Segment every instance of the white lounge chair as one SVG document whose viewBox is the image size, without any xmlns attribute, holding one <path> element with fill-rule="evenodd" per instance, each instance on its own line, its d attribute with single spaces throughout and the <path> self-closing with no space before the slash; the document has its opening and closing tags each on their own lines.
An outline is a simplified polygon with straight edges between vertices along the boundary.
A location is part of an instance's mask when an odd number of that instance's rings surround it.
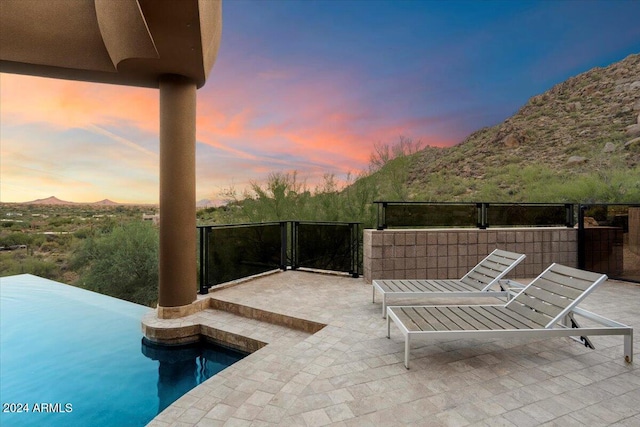
<svg viewBox="0 0 640 427">
<path fill-rule="evenodd" d="M 404 280 L 376 280 L 372 281 L 373 289 L 373 300 L 375 304 L 375 295 L 377 290 L 382 296 L 382 316 L 386 317 L 387 298 L 391 296 L 402 297 L 509 297 L 509 290 L 502 286 L 497 290 L 494 286 L 508 273 L 524 259 L 527 255 L 496 249 L 460 279 Z"/>
<path fill-rule="evenodd" d="M 633 328 L 576 307 L 580 302 L 599 285 L 607 280 L 607 276 L 576 269 L 557 264 L 553 264 L 542 273 L 505 305 L 427 306 L 403 306 L 387 307 L 387 337 L 390 337 L 390 322 L 394 322 L 405 337 L 405 367 L 409 369 L 409 357 L 411 341 L 415 338 L 437 339 L 468 338 L 478 339 L 487 338 L 580 336 L 580 341 L 590 348 L 595 348 L 587 336 L 594 335 L 624 335 L 624 359 L 630 363 L 633 356 Z M 580 315 L 603 326 L 597 327 L 580 327 L 573 315 Z"/>
</svg>

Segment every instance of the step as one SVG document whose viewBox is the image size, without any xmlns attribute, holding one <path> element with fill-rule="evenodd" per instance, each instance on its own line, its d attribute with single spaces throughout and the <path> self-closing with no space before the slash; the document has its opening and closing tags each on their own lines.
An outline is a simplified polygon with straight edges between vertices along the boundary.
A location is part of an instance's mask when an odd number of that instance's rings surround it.
<svg viewBox="0 0 640 427">
<path fill-rule="evenodd" d="M 191 315 L 175 319 L 158 319 L 154 311 L 142 319 L 142 327 L 144 335 L 153 342 L 169 345 L 176 345 L 190 343 L 205 339 L 221 345 L 245 352 L 251 353 L 275 341 L 286 342 L 299 342 L 326 326 L 319 323 L 227 301 L 209 298 L 209 307 Z"/>
</svg>

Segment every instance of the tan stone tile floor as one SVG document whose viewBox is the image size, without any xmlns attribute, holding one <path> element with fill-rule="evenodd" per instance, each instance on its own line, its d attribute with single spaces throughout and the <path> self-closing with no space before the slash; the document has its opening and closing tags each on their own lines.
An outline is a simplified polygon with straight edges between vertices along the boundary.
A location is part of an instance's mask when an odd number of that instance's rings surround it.
<svg viewBox="0 0 640 427">
<path fill-rule="evenodd" d="M 591 337 L 597 350 L 590 350 L 567 338 L 532 340 L 511 339 L 415 341 L 412 346 L 410 371 L 403 367 L 404 347 L 402 337 L 393 324 L 391 340 L 386 338 L 386 321 L 381 317 L 380 302 L 372 303 L 370 285 L 359 279 L 294 271 L 289 271 L 264 277 L 209 294 L 214 298 L 327 324 L 320 332 L 312 334 L 261 325 L 252 320 L 213 311 L 198 313 L 202 321 L 232 327 L 268 344 L 190 391 L 157 416 L 149 426 L 164 426 L 431 426 L 640 426 L 640 358 L 636 341 L 633 364 L 624 363 L 622 336 Z M 584 301 L 581 307 L 640 329 L 640 285 L 609 280 Z M 441 299 L 422 302 L 458 304 L 475 302 L 467 299 Z M 476 303 L 495 303 L 499 301 L 485 298 Z"/>
</svg>

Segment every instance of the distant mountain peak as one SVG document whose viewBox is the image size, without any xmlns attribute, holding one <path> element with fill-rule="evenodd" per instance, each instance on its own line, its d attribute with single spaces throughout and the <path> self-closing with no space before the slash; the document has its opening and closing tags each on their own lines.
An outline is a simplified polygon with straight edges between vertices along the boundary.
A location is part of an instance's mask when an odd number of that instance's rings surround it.
<svg viewBox="0 0 640 427">
<path fill-rule="evenodd" d="M 24 202 L 24 204 L 43 205 L 82 205 L 84 204 L 89 205 L 112 206 L 116 206 L 121 204 L 108 199 L 104 199 L 100 201 L 88 203 L 82 203 L 62 200 L 54 196 L 50 196 L 50 197 L 42 199 L 37 199 L 32 201 Z"/>
<path fill-rule="evenodd" d="M 59 199 L 58 198 L 54 196 L 50 196 L 50 197 L 42 199 L 38 199 L 33 201 L 27 202 L 25 202 L 25 204 L 56 205 L 64 205 L 75 204 L 74 202 L 66 201 Z"/>
<path fill-rule="evenodd" d="M 90 204 L 97 205 L 114 206 L 119 205 L 119 203 L 112 201 L 108 199 L 103 199 L 103 200 L 92 203 Z"/>
<path fill-rule="evenodd" d="M 199 208 L 203 208 L 218 207 L 222 205 L 223 203 L 222 201 L 218 200 L 205 199 L 201 199 L 196 203 L 196 207 Z"/>
</svg>

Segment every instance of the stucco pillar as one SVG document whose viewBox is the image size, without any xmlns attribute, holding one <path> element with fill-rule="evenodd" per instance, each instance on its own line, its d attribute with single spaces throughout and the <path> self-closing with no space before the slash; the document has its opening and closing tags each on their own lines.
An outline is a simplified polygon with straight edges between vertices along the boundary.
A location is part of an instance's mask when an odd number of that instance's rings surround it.
<svg viewBox="0 0 640 427">
<path fill-rule="evenodd" d="M 196 300 L 197 283 L 195 173 L 196 83 L 185 77 L 174 75 L 165 75 L 160 77 L 160 223 L 159 250 L 159 313 L 164 308 L 175 308 L 188 305 Z"/>
</svg>

